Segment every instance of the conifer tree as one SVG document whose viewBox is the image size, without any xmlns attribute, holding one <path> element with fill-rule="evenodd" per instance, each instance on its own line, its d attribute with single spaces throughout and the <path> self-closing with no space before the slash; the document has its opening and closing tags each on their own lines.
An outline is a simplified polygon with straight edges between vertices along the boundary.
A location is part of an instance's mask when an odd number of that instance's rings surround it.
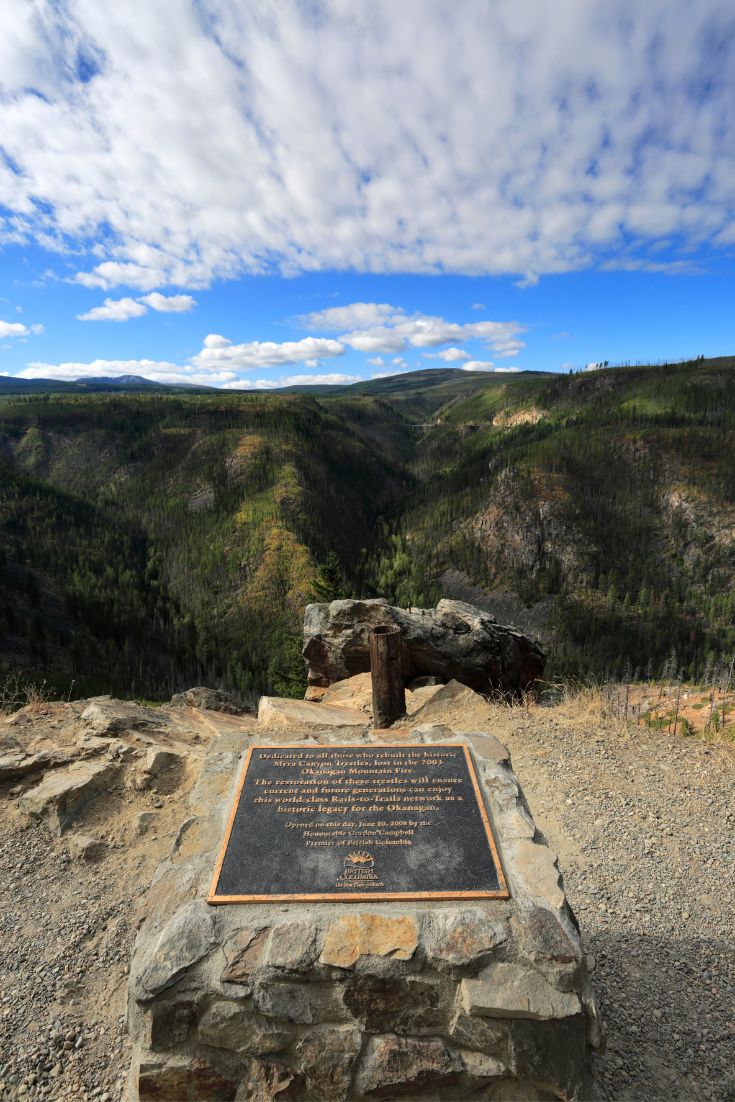
<svg viewBox="0 0 735 1102">
<path fill-rule="evenodd" d="M 324 562 L 318 567 L 317 576 L 313 584 L 313 591 L 317 601 L 326 603 L 348 597 L 348 587 L 343 571 L 336 553 L 331 551 Z"/>
</svg>

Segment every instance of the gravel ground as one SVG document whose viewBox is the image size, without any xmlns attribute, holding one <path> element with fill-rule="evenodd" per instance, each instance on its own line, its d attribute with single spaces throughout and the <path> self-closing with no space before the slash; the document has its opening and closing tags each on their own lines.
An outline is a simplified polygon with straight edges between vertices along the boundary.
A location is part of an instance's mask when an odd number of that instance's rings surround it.
<svg viewBox="0 0 735 1102">
<path fill-rule="evenodd" d="M 559 854 L 569 896 L 594 964 L 593 980 L 609 1032 L 606 1052 L 597 1058 L 597 1098 L 604 1101 L 735 1100 L 735 753 L 732 748 L 635 728 L 631 732 L 569 717 L 560 709 L 490 709 L 479 702 L 482 711 L 469 725 L 482 723 L 509 745 L 517 772 L 537 822 Z M 52 837 L 43 825 L 30 825 L 6 793 L 0 793 L 0 1099 L 119 1102 L 130 1063 L 124 1021 L 128 963 L 138 917 L 138 901 L 182 816 L 178 799 L 140 796 L 134 808 L 116 808 L 108 856 L 101 864 L 88 865 L 70 856 L 66 840 Z M 156 834 L 135 839 L 127 819 L 146 805 L 158 815 Z"/>
<path fill-rule="evenodd" d="M 568 894 L 594 962 L 593 982 L 608 1028 L 607 1050 L 596 1059 L 597 1097 L 604 1100 L 735 1100 L 735 754 L 730 747 L 634 728 L 629 732 L 602 728 L 583 731 L 554 718 L 553 711 L 539 708 L 531 713 L 501 716 L 496 732 L 511 749 L 515 768 L 538 825 L 559 854 Z"/>
<path fill-rule="evenodd" d="M 134 931 L 130 924 L 131 909 L 126 908 L 115 885 L 100 866 L 89 868 L 71 859 L 61 844 L 40 825 L 27 826 L 17 817 L 4 825 L 0 847 L 0 893 L 3 899 L 0 922 L 3 950 L 0 962 L 0 1099 L 93 1099 L 103 1102 L 120 1098 L 129 1061 L 124 1026 L 124 988 Z"/>
<path fill-rule="evenodd" d="M 186 795 L 198 772 L 198 760 L 216 727 L 197 711 L 186 709 L 170 730 L 174 733 L 157 735 L 165 749 L 177 749 L 190 763 L 185 773 L 158 773 L 156 784 L 137 784 L 130 757 L 121 758 L 114 785 L 86 805 L 70 832 L 60 837 L 19 811 L 18 797 L 41 780 L 39 772 L 0 784 L 0 1101 L 120 1102 L 131 1062 L 125 1023 L 129 962 L 146 892 L 183 819 Z M 86 729 L 79 718 L 87 702 L 31 709 L 0 726 L 0 747 L 3 734 L 37 749 L 73 750 Z M 150 742 L 139 742 L 129 705 L 109 700 L 103 707 L 114 717 L 117 709 L 132 729 L 122 734 L 130 750 L 143 754 Z M 91 863 L 78 856 L 81 835 L 106 843 L 104 858 Z M 169 793 L 172 777 L 178 787 Z"/>
</svg>

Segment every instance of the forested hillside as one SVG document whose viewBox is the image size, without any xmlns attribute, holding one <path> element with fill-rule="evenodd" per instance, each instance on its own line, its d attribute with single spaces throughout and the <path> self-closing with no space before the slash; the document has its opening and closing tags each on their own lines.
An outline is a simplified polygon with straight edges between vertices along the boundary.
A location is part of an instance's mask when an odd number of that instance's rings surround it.
<svg viewBox="0 0 735 1102">
<path fill-rule="evenodd" d="M 160 698 L 199 680 L 238 691 L 301 692 L 300 628 L 305 602 L 340 595 L 383 595 L 400 604 L 423 603 L 458 589 L 541 632 L 553 675 L 659 670 L 665 661 L 694 676 L 735 650 L 735 360 L 718 360 L 664 367 L 615 368 L 579 375 L 474 375 L 452 370 L 428 371 L 312 394 L 116 392 L 7 395 L 0 400 L 0 663 L 75 691 L 103 691 Z"/>
<path fill-rule="evenodd" d="M 74 677 L 84 688 L 158 696 L 195 681 L 220 684 L 241 692 L 268 687 L 298 691 L 303 680 L 299 635 L 305 602 L 315 599 L 321 564 L 332 588 L 343 584 L 333 556 L 353 575 L 382 513 L 407 491 L 408 438 L 403 419 L 378 399 L 342 400 L 337 411 L 310 397 L 219 395 L 213 398 L 136 395 L 20 398 L 0 406 L 3 449 L 0 512 L 2 539 L 0 624 L 6 665 L 42 670 L 59 682 Z"/>
<path fill-rule="evenodd" d="M 417 487 L 394 524 L 394 553 L 382 555 L 373 572 L 377 588 L 393 585 L 405 601 L 428 577 L 434 597 L 451 567 L 487 592 L 520 597 L 518 608 L 541 608 L 552 673 L 602 676 L 661 669 L 664 662 L 692 677 L 735 650 L 735 360 L 723 359 L 664 367 L 615 368 L 570 376 L 514 379 L 446 410 L 423 440 L 415 470 Z"/>
</svg>

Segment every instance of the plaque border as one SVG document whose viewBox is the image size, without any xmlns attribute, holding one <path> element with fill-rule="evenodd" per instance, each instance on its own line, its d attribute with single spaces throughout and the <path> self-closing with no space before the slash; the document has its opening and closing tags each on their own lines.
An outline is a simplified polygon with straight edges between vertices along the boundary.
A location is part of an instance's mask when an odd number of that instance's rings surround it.
<svg viewBox="0 0 735 1102">
<path fill-rule="evenodd" d="M 240 778 L 217 861 L 207 901 L 211 905 L 247 903 L 370 902 L 401 902 L 428 900 L 509 899 L 510 894 L 480 786 L 476 774 L 474 762 L 468 745 L 464 743 L 435 743 L 415 744 L 416 748 L 442 747 L 463 749 L 469 773 L 489 848 L 497 872 L 499 888 L 493 891 L 456 891 L 345 893 L 310 893 L 235 895 L 217 895 L 217 887 L 252 756 L 254 750 L 290 750 L 299 749 L 298 743 L 271 745 L 252 745 L 248 747 Z M 405 749 L 410 743 L 340 744 L 312 745 L 300 748 L 305 750 L 380 749 Z"/>
</svg>

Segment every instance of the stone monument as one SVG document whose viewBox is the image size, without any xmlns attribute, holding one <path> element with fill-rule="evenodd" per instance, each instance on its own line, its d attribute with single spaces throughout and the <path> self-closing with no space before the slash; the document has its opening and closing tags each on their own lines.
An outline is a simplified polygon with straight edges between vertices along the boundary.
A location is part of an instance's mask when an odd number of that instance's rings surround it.
<svg viewBox="0 0 735 1102">
<path fill-rule="evenodd" d="M 537 831 L 504 747 L 490 734 L 433 724 L 369 728 L 366 712 L 346 707 L 262 698 L 257 731 L 221 733 L 210 748 L 191 798 L 191 811 L 155 881 L 136 945 L 130 976 L 129 1025 L 135 1048 L 129 1085 L 131 1099 L 215 1102 L 397 1099 L 578 1100 L 588 1097 L 588 1055 L 599 1040 L 599 1025 L 580 937 L 553 854 Z M 393 623 L 372 625 L 382 649 L 373 647 L 372 705 L 384 724 L 404 708 L 400 638 Z M 447 649 L 443 633 L 472 617 L 470 606 L 448 612 L 439 608 L 443 623 L 432 634 Z M 475 693 L 453 682 L 440 692 L 455 701 L 457 688 L 477 701 Z M 373 603 L 369 615 L 387 616 L 385 603 Z"/>
<path fill-rule="evenodd" d="M 191 798 L 190 813 L 149 893 L 146 917 L 139 931 L 130 978 L 129 1029 L 135 1046 L 128 1091 L 131 1099 L 214 1102 L 389 1099 L 580 1100 L 589 1097 L 589 1055 L 601 1034 L 577 924 L 566 900 L 556 858 L 535 827 L 504 746 L 489 734 L 434 725 L 372 729 L 364 712 L 321 704 L 263 700 L 258 730 L 221 733 L 211 746 Z"/>
</svg>

